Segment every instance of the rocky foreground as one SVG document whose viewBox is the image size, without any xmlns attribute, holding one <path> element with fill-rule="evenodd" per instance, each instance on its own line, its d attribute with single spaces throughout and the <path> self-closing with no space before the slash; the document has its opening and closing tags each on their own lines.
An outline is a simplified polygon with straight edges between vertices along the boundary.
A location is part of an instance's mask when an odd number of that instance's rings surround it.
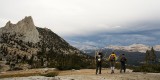
<svg viewBox="0 0 160 80">
<path fill-rule="evenodd" d="M 55 77 L 51 77 L 37 76 L 23 77 L 19 77 L 5 78 L 1 78 L 0 80 L 159 80 L 160 78 L 160 73 L 135 73 L 130 70 L 126 70 L 128 71 L 125 73 L 120 74 L 118 69 L 117 71 L 116 69 L 115 74 L 110 74 L 110 70 L 108 69 L 104 69 L 102 70 L 102 74 L 98 74 L 98 75 L 95 74 L 95 70 L 93 69 L 83 69 L 81 70 L 73 70 L 63 71 L 59 71 L 59 75 Z M 20 72 L 18 71 L 14 72 L 11 72 L 1 73 L 0 76 L 5 75 L 20 73 L 25 73 L 22 71 Z M 38 71 L 42 71 L 40 72 L 45 72 L 46 69 L 41 70 L 39 69 Z M 36 73 L 37 71 L 38 70 L 31 70 L 32 73 L 33 72 L 35 71 Z M 24 71 L 27 72 L 31 72 L 30 71 Z"/>
</svg>

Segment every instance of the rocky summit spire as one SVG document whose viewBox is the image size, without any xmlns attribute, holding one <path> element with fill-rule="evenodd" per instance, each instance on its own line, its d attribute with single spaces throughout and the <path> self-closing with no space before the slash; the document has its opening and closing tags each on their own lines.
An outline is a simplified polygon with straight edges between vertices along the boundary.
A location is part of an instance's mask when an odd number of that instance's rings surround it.
<svg viewBox="0 0 160 80">
<path fill-rule="evenodd" d="M 9 21 L 8 21 L 5 26 L 5 27 L 9 27 L 13 24 Z"/>
<path fill-rule="evenodd" d="M 36 28 L 34 24 L 33 20 L 31 16 L 27 16 L 29 17 L 26 16 L 25 18 L 18 22 L 17 25 L 19 28 L 23 28 L 24 30 L 24 28 L 31 29 Z"/>
<path fill-rule="evenodd" d="M 26 42 L 31 42 L 35 43 L 39 41 L 39 32 L 37 30 L 35 25 L 34 24 L 33 20 L 31 16 L 26 16 L 25 18 L 20 21 L 16 24 L 12 24 L 10 21 L 6 23 L 5 27 L 1 28 L 0 33 L 2 34 L 3 33 L 18 34 L 23 35 L 23 39 L 22 37 L 21 39 Z"/>
</svg>

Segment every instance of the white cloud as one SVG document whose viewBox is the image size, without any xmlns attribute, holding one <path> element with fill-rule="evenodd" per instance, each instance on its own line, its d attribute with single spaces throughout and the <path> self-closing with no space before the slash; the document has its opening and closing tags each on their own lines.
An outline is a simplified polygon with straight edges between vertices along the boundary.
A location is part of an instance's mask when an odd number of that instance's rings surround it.
<svg viewBox="0 0 160 80">
<path fill-rule="evenodd" d="M 0 21 L 0 26 L 4 26 L 6 22 L 4 21 L 9 20 L 10 20 L 14 23 L 15 23 L 19 20 L 20 20 L 25 16 L 32 16 L 35 22 L 35 25 L 42 27 L 46 27 L 57 33 L 62 36 L 70 36 L 85 35 L 89 35 L 104 31 L 109 32 L 123 32 L 127 30 L 131 30 L 131 28 L 135 28 L 132 30 L 138 30 L 146 28 L 150 28 L 150 26 L 142 27 L 141 24 L 146 25 L 150 25 L 150 23 L 143 23 L 144 22 L 151 22 L 155 21 L 159 22 L 160 20 L 160 1 L 158 0 L 0 0 L 0 19 L 4 19 Z"/>
</svg>

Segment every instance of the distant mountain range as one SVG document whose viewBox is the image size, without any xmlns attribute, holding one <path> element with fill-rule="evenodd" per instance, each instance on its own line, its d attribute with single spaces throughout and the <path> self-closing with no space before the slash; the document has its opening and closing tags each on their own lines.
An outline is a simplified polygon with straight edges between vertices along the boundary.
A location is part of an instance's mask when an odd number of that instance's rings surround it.
<svg viewBox="0 0 160 80">
<path fill-rule="evenodd" d="M 84 45 L 80 44 L 78 45 L 74 45 L 72 46 L 76 47 L 81 50 L 87 52 L 85 51 L 93 50 L 97 50 L 104 49 L 102 50 L 106 49 L 115 50 L 119 50 L 129 52 L 139 52 L 144 53 L 148 50 L 151 50 L 152 46 L 150 46 L 142 44 L 134 44 L 126 46 L 124 46 L 110 45 L 105 47 L 99 48 L 101 47 L 97 47 L 93 45 Z M 154 51 L 160 51 L 160 45 L 156 45 L 152 47 L 156 50 Z"/>
<path fill-rule="evenodd" d="M 111 45 L 101 48 L 96 47 L 91 45 L 86 47 L 85 45 L 81 46 L 77 45 L 78 46 L 77 49 L 78 48 L 85 53 L 91 55 L 91 56 L 95 56 L 95 52 L 99 50 L 101 50 L 104 56 L 104 60 L 105 58 L 106 60 L 113 51 L 115 52 L 117 56 L 120 56 L 122 53 L 125 54 L 128 60 L 128 63 L 126 64 L 131 65 L 135 65 L 137 66 L 142 64 L 145 60 L 145 54 L 146 56 L 145 52 L 148 50 L 151 50 L 152 46 L 148 46 L 143 44 L 131 44 L 133 45 L 125 46 L 121 46 Z M 153 46 L 154 49 L 157 57 L 157 61 L 160 61 L 160 45 L 155 45 L 157 46 Z M 72 45 L 74 46 L 76 47 L 76 45 Z"/>
<path fill-rule="evenodd" d="M 120 46 L 112 45 L 105 47 L 106 49 L 119 50 L 130 52 L 139 52 L 144 53 L 148 50 L 151 50 L 151 46 L 149 46 L 142 44 L 131 44 L 133 45 L 125 46 Z M 160 51 L 160 45 L 155 45 L 157 46 L 153 46 L 153 47 L 155 50 L 156 51 Z"/>
</svg>

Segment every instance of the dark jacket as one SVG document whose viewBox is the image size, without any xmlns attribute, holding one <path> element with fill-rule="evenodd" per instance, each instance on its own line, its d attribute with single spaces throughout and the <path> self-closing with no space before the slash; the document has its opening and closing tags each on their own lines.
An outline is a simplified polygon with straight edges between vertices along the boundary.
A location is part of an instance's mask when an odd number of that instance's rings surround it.
<svg viewBox="0 0 160 80">
<path fill-rule="evenodd" d="M 98 53 L 98 55 L 96 55 L 96 61 L 97 63 L 101 63 L 102 61 L 102 53 Z"/>
</svg>

